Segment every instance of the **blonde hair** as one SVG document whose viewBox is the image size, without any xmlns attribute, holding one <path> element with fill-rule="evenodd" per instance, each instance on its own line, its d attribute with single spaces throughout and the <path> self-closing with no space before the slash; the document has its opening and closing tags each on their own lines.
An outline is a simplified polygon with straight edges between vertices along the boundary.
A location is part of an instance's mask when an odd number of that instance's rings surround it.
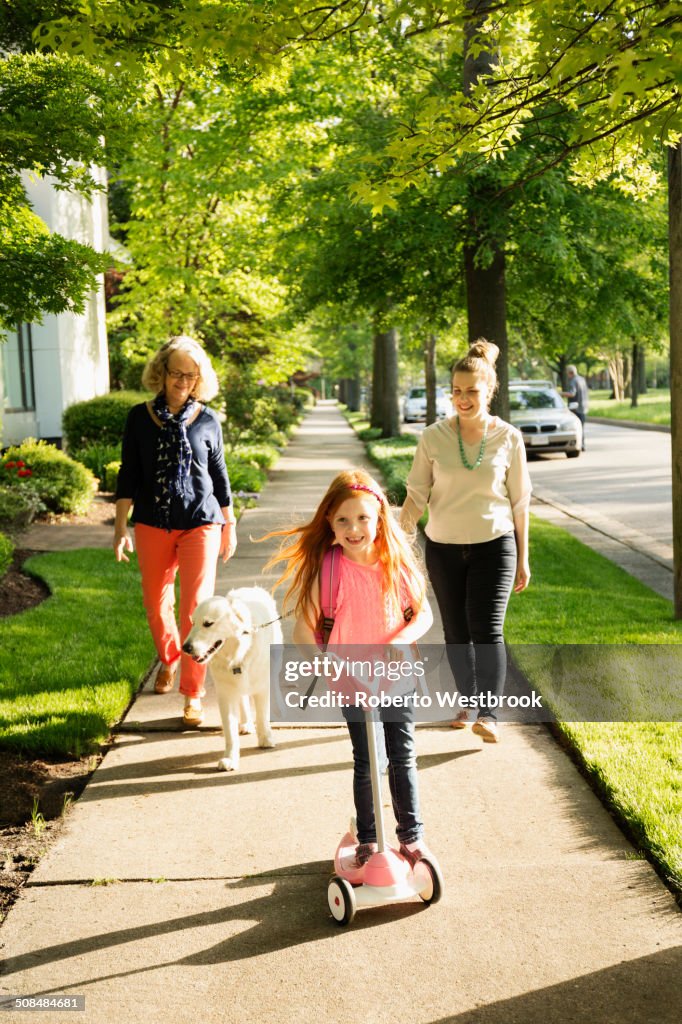
<svg viewBox="0 0 682 1024">
<path fill-rule="evenodd" d="M 289 581 L 283 604 L 285 608 L 291 599 L 296 595 L 295 614 L 304 617 L 310 628 L 315 628 L 314 613 L 319 610 L 312 607 L 311 592 L 314 584 L 319 578 L 324 557 L 333 544 L 334 536 L 329 520 L 344 501 L 371 493 L 377 501 L 379 518 L 375 543 L 382 568 L 382 590 L 398 613 L 402 613 L 401 598 L 401 579 L 406 583 L 415 615 L 420 609 L 425 599 L 425 585 L 424 576 L 408 538 L 394 518 L 386 497 L 378 483 L 363 470 L 355 469 L 341 472 L 334 478 L 311 520 L 305 524 L 284 530 L 273 531 L 259 540 L 277 536 L 285 538 L 281 550 L 266 563 L 265 570 L 280 562 L 286 562 L 286 568 L 274 585 L 273 590 Z"/>
<path fill-rule="evenodd" d="M 454 375 L 458 372 L 468 372 L 482 376 L 487 384 L 489 392 L 489 398 L 493 397 L 498 388 L 498 380 L 495 367 L 499 354 L 499 347 L 483 338 L 478 338 L 470 347 L 466 355 L 453 366 L 452 377 L 454 383 Z"/>
<path fill-rule="evenodd" d="M 202 346 L 194 339 L 185 335 L 173 337 L 160 348 L 147 364 L 142 375 L 142 385 L 156 394 L 163 390 L 168 363 L 171 356 L 175 353 L 187 355 L 197 366 L 200 375 L 191 392 L 193 397 L 200 401 L 210 401 L 219 392 L 219 382 L 210 360 Z"/>
</svg>

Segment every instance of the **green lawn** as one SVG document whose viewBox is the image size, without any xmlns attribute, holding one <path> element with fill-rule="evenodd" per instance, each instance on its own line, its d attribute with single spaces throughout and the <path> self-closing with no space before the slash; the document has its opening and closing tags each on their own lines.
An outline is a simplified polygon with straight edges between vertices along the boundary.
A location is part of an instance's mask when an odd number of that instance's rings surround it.
<svg viewBox="0 0 682 1024">
<path fill-rule="evenodd" d="M 670 426 L 671 421 L 670 400 L 670 392 L 666 389 L 656 389 L 638 397 L 638 407 L 633 409 L 629 399 L 621 401 L 615 401 L 609 398 L 610 391 L 590 391 L 589 398 L 589 415 L 642 422 Z"/>
<path fill-rule="evenodd" d="M 511 597 L 505 634 L 517 661 L 535 685 L 542 687 L 542 650 L 519 645 L 682 644 L 682 622 L 673 621 L 672 605 L 612 563 L 560 529 L 532 516 L 531 527 L 531 584 L 526 592 Z M 615 722 L 564 722 L 559 728 L 605 803 L 612 809 L 643 853 L 649 856 L 673 887 L 682 892 L 682 723 L 619 720 Z M 416 444 L 416 438 L 380 441 L 367 431 L 368 451 L 394 493 L 398 493 L 411 464 L 410 447 Z M 657 699 L 664 685 L 675 690 L 679 704 L 679 674 L 665 680 L 657 671 L 664 655 L 662 651 L 651 672 L 624 696 L 624 717 L 647 699 L 646 686 L 654 687 Z M 357 414 L 347 414 L 356 429 L 367 426 Z M 583 659 L 597 653 L 585 647 Z M 603 647 L 598 652 L 603 665 Z"/>
<path fill-rule="evenodd" d="M 505 632 L 518 660 L 534 681 L 532 664 L 538 652 L 514 646 L 522 644 L 682 644 L 682 622 L 674 622 L 670 603 L 562 530 L 533 517 L 531 529 L 531 585 L 525 593 L 512 595 Z M 614 810 L 640 848 L 650 856 L 674 887 L 682 891 L 682 723 L 635 721 L 631 722 L 566 722 L 560 727 L 606 804 Z M 635 693 L 627 698 L 637 701 L 644 686 L 650 683 L 660 693 L 666 682 L 652 661 L 652 672 L 645 680 L 638 680 Z M 673 678 L 679 704 L 679 675 Z"/>
<path fill-rule="evenodd" d="M 155 655 L 142 604 L 139 575 L 134 559 L 128 564 L 117 564 L 110 550 L 81 550 L 72 552 L 43 554 L 32 557 L 23 568 L 45 580 L 52 593 L 44 603 L 19 615 L 0 620 L 0 747 L 29 755 L 79 756 L 97 750 L 126 708 L 142 674 Z"/>
</svg>

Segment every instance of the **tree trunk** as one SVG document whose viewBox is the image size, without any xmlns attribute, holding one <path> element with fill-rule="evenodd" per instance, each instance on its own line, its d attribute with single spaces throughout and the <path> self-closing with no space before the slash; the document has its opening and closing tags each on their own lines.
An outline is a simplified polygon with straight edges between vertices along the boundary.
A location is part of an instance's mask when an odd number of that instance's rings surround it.
<svg viewBox="0 0 682 1024">
<path fill-rule="evenodd" d="M 384 336 L 375 324 L 373 336 L 373 365 L 370 427 L 379 429 L 383 429 L 383 404 L 384 382 Z"/>
<path fill-rule="evenodd" d="M 430 333 L 427 338 L 424 350 L 424 370 L 426 394 L 426 426 L 436 421 L 437 414 L 436 405 L 436 336 Z"/>
<path fill-rule="evenodd" d="M 631 407 L 636 408 L 638 404 L 640 364 L 640 348 L 637 342 L 633 342 L 631 356 L 632 368 L 630 388 Z"/>
<path fill-rule="evenodd" d="M 495 199 L 496 188 L 482 177 L 470 185 L 468 200 L 468 239 L 464 248 L 464 255 L 468 321 L 468 336 L 470 345 L 481 337 L 496 344 L 500 350 L 496 368 L 499 382 L 499 390 L 492 404 L 492 412 L 508 420 L 509 411 L 508 388 L 508 346 L 506 316 L 506 289 L 504 239 L 490 234 L 486 228 L 485 217 L 492 204 L 501 201 Z M 468 0 L 468 7 L 472 15 L 465 25 L 465 55 L 463 71 L 463 91 L 468 96 L 480 80 L 488 74 L 497 62 L 496 53 L 486 49 L 474 56 L 470 48 L 472 38 L 485 22 L 490 8 L 494 6 L 494 0 Z M 484 240 L 486 249 L 492 251 L 492 258 L 486 267 L 477 264 L 476 256 Z"/>
<path fill-rule="evenodd" d="M 384 332 L 382 345 L 383 357 L 383 390 L 381 436 L 386 437 L 400 436 L 399 404 L 398 397 L 398 334 L 397 329 L 393 327 Z"/>
<path fill-rule="evenodd" d="M 638 378 L 638 393 L 642 395 L 647 393 L 646 357 L 646 351 L 644 345 L 640 344 L 639 349 Z"/>
<path fill-rule="evenodd" d="M 474 246 L 467 246 L 464 253 L 467 299 L 469 345 L 481 337 L 496 344 L 501 349 L 496 368 L 499 382 L 499 391 L 493 402 L 492 411 L 504 419 L 508 419 L 509 408 L 508 397 L 508 346 L 506 316 L 505 256 L 503 251 L 497 247 L 491 264 L 487 268 L 476 267 Z"/>
<path fill-rule="evenodd" d="M 620 353 L 615 353 L 608 361 L 608 370 L 611 378 L 613 390 L 613 398 L 618 401 L 623 399 L 624 395 L 623 366 L 623 361 Z"/>
<path fill-rule="evenodd" d="M 622 357 L 623 377 L 623 383 L 622 398 L 631 398 L 631 391 L 632 369 L 630 357 L 627 354 Z"/>
<path fill-rule="evenodd" d="M 361 387 L 360 377 L 356 375 L 354 378 L 348 378 L 347 383 L 347 404 L 350 411 L 356 412 L 360 410 Z"/>
<path fill-rule="evenodd" d="M 682 619 L 682 142 L 668 151 L 670 304 L 670 376 L 671 410 L 672 485 L 674 584 L 674 606 L 676 619 Z"/>
</svg>

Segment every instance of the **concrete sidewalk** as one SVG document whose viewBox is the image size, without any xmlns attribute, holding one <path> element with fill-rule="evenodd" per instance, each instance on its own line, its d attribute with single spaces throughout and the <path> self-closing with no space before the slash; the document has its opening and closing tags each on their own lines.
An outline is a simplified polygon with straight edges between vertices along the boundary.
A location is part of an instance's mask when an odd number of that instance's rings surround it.
<svg viewBox="0 0 682 1024">
<path fill-rule="evenodd" d="M 178 696 L 143 692 L 130 711 L 126 725 L 71 813 L 62 837 L 44 858 L 0 931 L 5 961 L 0 983 L 1 995 L 85 995 L 86 1010 L 74 1018 L 91 1024 L 194 1022 L 321 1024 L 364 1020 L 421 1024 L 672 1023 L 681 1018 L 682 921 L 671 895 L 633 850 L 570 762 L 542 726 L 505 726 L 503 744 L 485 747 L 468 731 L 420 727 L 418 741 L 422 801 L 428 841 L 441 860 L 447 890 L 441 903 L 427 909 L 419 901 L 360 913 L 348 930 L 333 925 L 326 906 L 326 885 L 334 849 L 352 809 L 350 744 L 344 728 L 278 728 L 276 750 L 260 751 L 247 736 L 239 774 L 219 774 L 214 770 L 221 746 L 217 709 L 210 704 L 207 726 L 195 732 L 177 732 Z M 268 549 L 248 541 L 311 511 L 334 473 L 364 461 L 364 451 L 334 406 L 322 403 L 308 417 L 279 463 L 257 509 L 246 511 L 240 523 L 238 556 L 221 571 L 220 588 L 258 581 Z M 40 1021 L 64 1021 L 61 1011 L 41 1011 Z"/>
</svg>

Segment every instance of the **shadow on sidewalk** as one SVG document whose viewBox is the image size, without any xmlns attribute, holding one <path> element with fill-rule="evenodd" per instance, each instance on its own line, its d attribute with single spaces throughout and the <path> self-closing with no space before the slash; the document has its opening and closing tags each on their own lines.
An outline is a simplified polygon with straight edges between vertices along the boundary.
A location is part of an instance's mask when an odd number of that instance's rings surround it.
<svg viewBox="0 0 682 1024">
<path fill-rule="evenodd" d="M 677 1024 L 682 1016 L 682 1000 L 676 980 L 682 974 L 682 945 L 674 948 L 632 960 L 628 960 L 605 969 L 573 978 L 562 983 L 489 1004 L 455 1015 L 432 1020 L 429 1024 L 510 1024 L 515 1021 L 524 1024 L 619 1024 Z"/>
<path fill-rule="evenodd" d="M 140 761 L 110 768 L 100 767 L 95 784 L 90 786 L 87 795 L 95 800 L 166 793 L 186 789 L 225 787 L 337 772 L 352 772 L 351 747 L 348 743 L 348 761 L 288 767 L 274 767 L 268 770 L 225 773 L 207 762 L 222 754 L 222 746 L 210 753 L 204 752 L 160 759 L 153 761 Z M 262 758 L 264 763 L 275 758 L 278 752 L 297 747 L 340 741 L 338 736 L 327 738 L 318 738 L 281 744 L 272 750 L 261 750 L 257 748 L 246 748 L 241 751 L 241 761 L 249 761 L 253 758 Z M 481 753 L 480 748 L 471 748 L 463 750 L 454 750 L 442 753 L 419 755 L 419 769 L 423 770 L 449 763 L 471 754 Z M 165 779 L 157 779 L 157 775 L 167 775 Z M 190 778 L 185 777 L 189 772 L 193 773 Z M 139 783 L 128 781 L 138 779 Z"/>
<path fill-rule="evenodd" d="M 63 961 L 82 958 L 106 950 L 111 951 L 111 960 L 115 960 L 114 949 L 122 945 L 234 922 L 253 922 L 251 927 L 191 955 L 151 963 L 134 970 L 82 978 L 70 985 L 60 986 L 59 992 L 82 990 L 84 986 L 156 970 L 170 966 L 201 966 L 246 960 L 343 934 L 327 910 L 326 891 L 332 865 L 330 860 L 295 865 L 228 882 L 225 887 L 231 893 L 268 886 L 269 892 L 215 909 L 176 917 L 162 921 L 93 934 L 88 937 L 49 946 L 6 960 L 3 969 L 3 978 Z M 353 926 L 354 931 L 367 929 L 428 910 L 427 904 L 416 898 L 409 902 L 372 909 L 359 914 Z M 46 992 L 34 992 L 36 997 Z"/>
</svg>

